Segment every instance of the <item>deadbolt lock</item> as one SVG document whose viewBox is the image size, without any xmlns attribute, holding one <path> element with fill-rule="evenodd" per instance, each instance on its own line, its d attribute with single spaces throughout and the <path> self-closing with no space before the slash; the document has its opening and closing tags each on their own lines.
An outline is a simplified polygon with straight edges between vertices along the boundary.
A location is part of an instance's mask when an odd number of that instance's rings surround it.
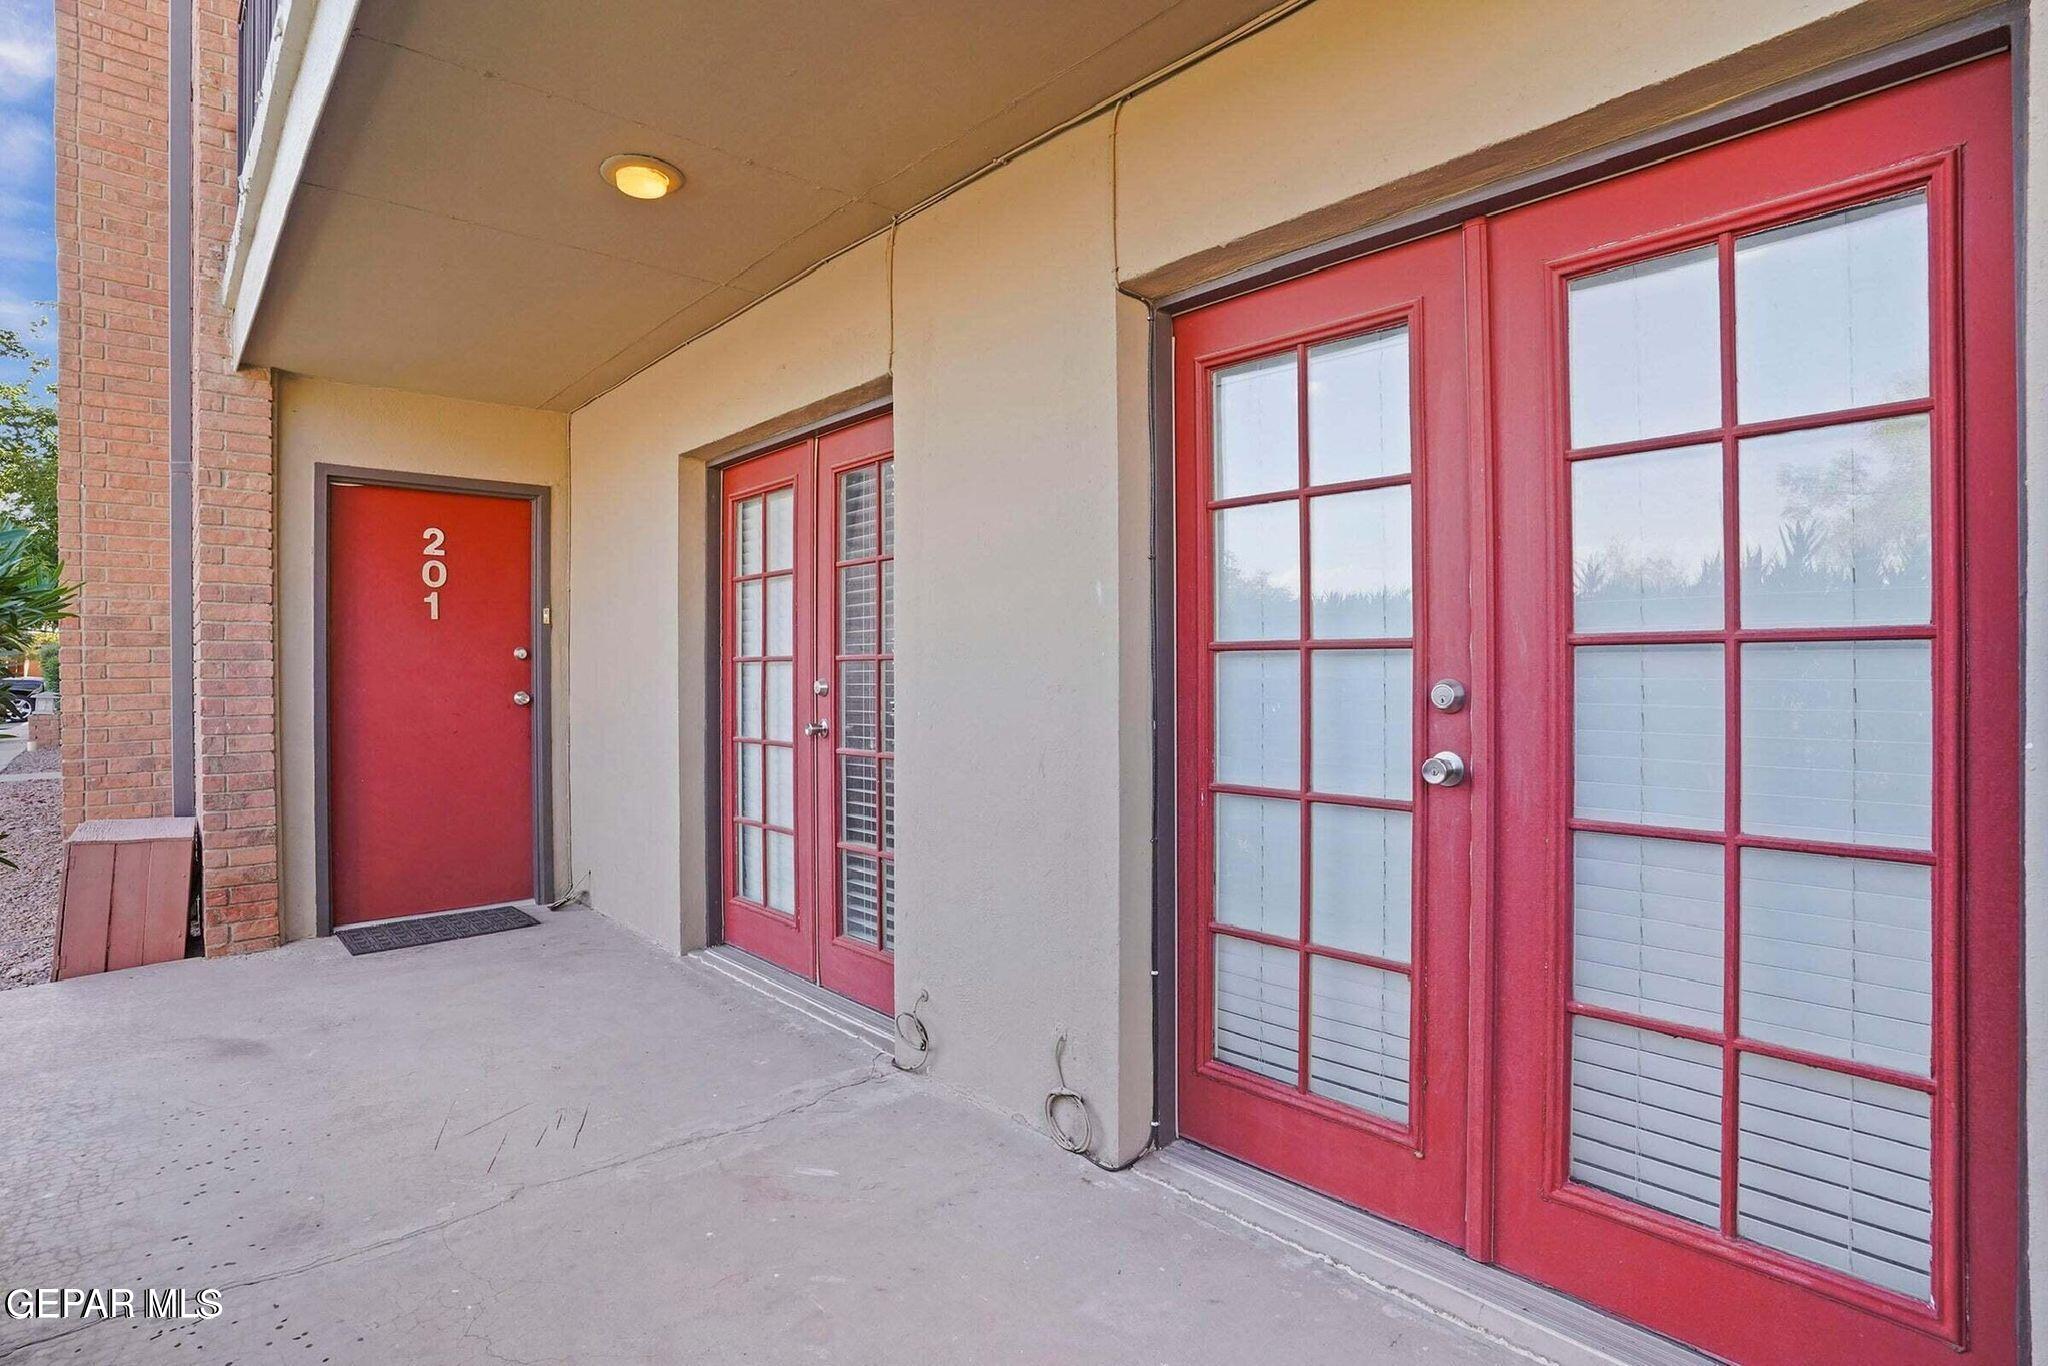
<svg viewBox="0 0 2048 1366">
<path fill-rule="evenodd" d="M 1431 705 L 1440 712 L 1454 713 L 1463 709 L 1467 699 L 1467 689 L 1461 681 L 1446 678 L 1438 681 L 1430 688 L 1429 697 Z"/>
<path fill-rule="evenodd" d="M 519 690 L 514 693 L 512 699 L 516 705 L 523 707 L 528 706 L 532 700 L 531 694 L 524 690 Z"/>
<path fill-rule="evenodd" d="M 526 660 L 529 656 L 529 652 L 526 647 L 522 646 L 514 649 L 512 653 L 514 658 L 520 660 Z"/>
</svg>

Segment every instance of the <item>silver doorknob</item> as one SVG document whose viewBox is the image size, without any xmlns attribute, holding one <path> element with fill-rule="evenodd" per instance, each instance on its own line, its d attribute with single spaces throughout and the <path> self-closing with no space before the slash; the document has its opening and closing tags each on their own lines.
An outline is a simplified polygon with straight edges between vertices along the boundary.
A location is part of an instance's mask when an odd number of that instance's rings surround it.
<svg viewBox="0 0 2048 1366">
<path fill-rule="evenodd" d="M 1420 773 L 1424 782 L 1432 786 L 1453 787 L 1463 783 L 1467 775 L 1466 763 L 1461 756 L 1451 751 L 1440 751 L 1426 759 L 1421 766 Z"/>
<path fill-rule="evenodd" d="M 515 659 L 524 660 L 529 657 L 529 652 L 526 647 L 522 646 L 514 649 L 512 653 Z"/>
<path fill-rule="evenodd" d="M 513 693 L 513 700 L 516 705 L 524 707 L 529 705 L 533 699 L 527 691 L 520 690 Z"/>
<path fill-rule="evenodd" d="M 817 720 L 807 724 L 804 728 L 804 735 L 814 737 L 829 734 L 830 729 L 829 722 L 822 720 Z"/>
</svg>

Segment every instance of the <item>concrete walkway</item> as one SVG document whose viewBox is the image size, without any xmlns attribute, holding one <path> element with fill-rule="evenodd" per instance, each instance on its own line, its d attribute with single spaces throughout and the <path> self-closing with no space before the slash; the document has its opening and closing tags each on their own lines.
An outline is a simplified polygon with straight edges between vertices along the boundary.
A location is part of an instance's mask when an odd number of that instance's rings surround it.
<svg viewBox="0 0 2048 1366">
<path fill-rule="evenodd" d="M 353 959 L 330 940 L 243 959 L 166 965 L 0 995 L 0 1287 L 218 1288 L 224 1312 L 212 1321 L 0 1321 L 0 1361 L 259 1363 L 921 1363 L 1483 1363 L 1516 1359 L 1496 1342 L 1415 1307 L 1134 1172 L 1113 1175 L 1061 1152 L 1038 1133 L 891 1068 L 869 1049 L 692 961 L 672 959 L 590 913 L 572 910 L 518 933 Z"/>
</svg>

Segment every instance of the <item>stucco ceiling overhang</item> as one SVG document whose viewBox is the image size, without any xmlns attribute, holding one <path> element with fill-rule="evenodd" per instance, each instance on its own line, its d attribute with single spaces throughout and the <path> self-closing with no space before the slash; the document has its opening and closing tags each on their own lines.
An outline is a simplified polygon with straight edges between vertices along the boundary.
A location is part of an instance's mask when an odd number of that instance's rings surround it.
<svg viewBox="0 0 2048 1366">
<path fill-rule="evenodd" d="M 304 161 L 249 333 L 245 361 L 349 381 L 530 406 L 572 409 L 976 169 L 1259 16 L 1273 0 L 875 0 L 746 0 L 742 3 L 659 0 L 361 0 Z M 650 153 L 683 168 L 683 190 L 652 204 L 624 198 L 599 178 L 599 163 L 616 152 Z"/>
</svg>

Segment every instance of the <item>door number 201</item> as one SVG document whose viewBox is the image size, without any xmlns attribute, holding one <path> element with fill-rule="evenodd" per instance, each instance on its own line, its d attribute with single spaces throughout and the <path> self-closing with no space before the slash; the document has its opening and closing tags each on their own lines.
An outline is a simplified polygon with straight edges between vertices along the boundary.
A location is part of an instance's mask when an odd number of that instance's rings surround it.
<svg viewBox="0 0 2048 1366">
<path fill-rule="evenodd" d="M 422 534 L 423 541 L 421 579 L 429 590 L 422 600 L 428 605 L 429 620 L 438 620 L 440 604 L 439 591 L 447 582 L 447 569 L 444 532 L 439 527 L 427 527 Z"/>
</svg>

